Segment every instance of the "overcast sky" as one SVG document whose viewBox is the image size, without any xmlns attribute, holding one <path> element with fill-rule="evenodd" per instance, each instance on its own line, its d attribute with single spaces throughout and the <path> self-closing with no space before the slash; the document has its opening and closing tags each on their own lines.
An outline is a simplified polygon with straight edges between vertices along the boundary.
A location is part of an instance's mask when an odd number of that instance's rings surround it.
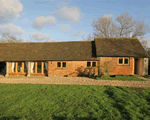
<svg viewBox="0 0 150 120">
<path fill-rule="evenodd" d="M 134 19 L 139 20 L 145 20 L 146 24 L 150 25 L 150 0 L 70 0 L 66 1 L 60 0 L 0 0 L 0 33 L 8 32 L 12 35 L 17 35 L 21 38 L 23 38 L 26 40 L 41 41 L 49 40 L 50 41 L 78 41 L 83 40 L 82 37 L 87 38 L 88 34 L 93 32 L 93 29 L 91 25 L 92 21 L 97 18 L 103 16 L 110 16 L 115 17 L 127 11 L 132 15 Z M 144 38 L 147 38 L 149 46 L 150 46 L 150 34 L 146 34 Z"/>
</svg>

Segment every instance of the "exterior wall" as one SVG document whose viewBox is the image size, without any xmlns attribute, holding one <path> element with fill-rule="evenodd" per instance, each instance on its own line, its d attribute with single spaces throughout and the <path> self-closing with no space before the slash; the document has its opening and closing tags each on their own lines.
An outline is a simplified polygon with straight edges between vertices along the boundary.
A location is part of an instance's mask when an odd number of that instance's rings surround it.
<svg viewBox="0 0 150 120">
<path fill-rule="evenodd" d="M 79 73 L 77 69 L 80 68 L 82 68 L 83 71 L 85 67 L 86 69 L 87 67 L 87 61 L 63 61 L 62 62 L 66 62 L 66 67 L 64 68 L 57 68 L 57 62 L 61 62 L 61 61 L 52 61 L 54 62 L 49 61 L 48 68 L 48 76 L 61 76 L 68 75 L 68 77 L 77 76 Z M 98 70 L 96 66 L 95 68 L 95 72 L 97 76 L 98 72 L 97 74 Z"/>
<path fill-rule="evenodd" d="M 104 62 L 109 62 L 109 61 L 113 64 L 112 67 L 112 72 L 111 70 L 109 74 L 112 75 L 133 75 L 134 73 L 134 58 L 132 57 L 129 58 L 129 65 L 120 65 L 116 64 L 118 63 L 118 57 L 99 57 L 100 62 L 100 66 L 104 64 Z"/>
<path fill-rule="evenodd" d="M 139 58 L 138 61 L 138 74 L 141 75 L 143 74 L 143 70 L 144 64 L 143 66 L 144 60 L 143 58 Z"/>
<path fill-rule="evenodd" d="M 145 76 L 143 75 L 148 75 L 148 66 L 149 58 L 144 58 L 143 61 L 144 64 L 143 69 L 143 74 L 141 75 Z"/>
<path fill-rule="evenodd" d="M 144 76 L 144 75 L 148 75 L 148 64 L 149 58 L 138 58 L 138 74 Z"/>
</svg>

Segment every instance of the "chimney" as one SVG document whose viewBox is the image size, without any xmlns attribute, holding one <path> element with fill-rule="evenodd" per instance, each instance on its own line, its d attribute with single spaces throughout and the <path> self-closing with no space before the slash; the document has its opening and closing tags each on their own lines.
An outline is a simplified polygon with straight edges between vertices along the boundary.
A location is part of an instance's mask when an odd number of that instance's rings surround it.
<svg viewBox="0 0 150 120">
<path fill-rule="evenodd" d="M 132 38 L 132 31 L 130 31 L 130 38 Z"/>
</svg>

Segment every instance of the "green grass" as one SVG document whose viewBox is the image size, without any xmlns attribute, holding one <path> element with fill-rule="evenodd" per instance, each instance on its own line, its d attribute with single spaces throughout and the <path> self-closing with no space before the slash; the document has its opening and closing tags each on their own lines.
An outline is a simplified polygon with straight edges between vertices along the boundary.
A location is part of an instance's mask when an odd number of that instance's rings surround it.
<svg viewBox="0 0 150 120">
<path fill-rule="evenodd" d="M 103 120 L 137 120 L 141 119 L 146 120 L 150 120 L 150 88 L 143 88 L 115 87 L 111 86 L 81 85 L 47 85 L 25 84 L 0 84 L 0 94 L 1 92 L 0 101 L 0 120 L 57 120 L 61 119 L 63 120 L 67 119 L 68 120 L 98 120 L 96 119 Z"/>
<path fill-rule="evenodd" d="M 143 77 L 150 78 L 150 75 L 146 75 Z"/>
<path fill-rule="evenodd" d="M 100 77 L 96 77 L 96 79 L 105 80 L 115 80 L 128 81 L 146 81 L 143 79 L 141 79 L 134 76 L 127 76 L 121 75 L 123 76 L 119 75 L 114 76 L 116 77 L 103 77 L 105 78 Z"/>
</svg>

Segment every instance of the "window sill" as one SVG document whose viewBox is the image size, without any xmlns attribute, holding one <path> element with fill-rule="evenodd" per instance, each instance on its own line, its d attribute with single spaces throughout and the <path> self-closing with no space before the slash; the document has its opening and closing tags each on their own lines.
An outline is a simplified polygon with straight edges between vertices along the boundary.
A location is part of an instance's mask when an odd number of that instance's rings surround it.
<svg viewBox="0 0 150 120">
<path fill-rule="evenodd" d="M 129 66 L 129 64 L 117 64 L 120 66 Z"/>
<path fill-rule="evenodd" d="M 89 68 L 96 68 L 98 66 L 93 67 L 89 66 L 86 67 Z"/>
<path fill-rule="evenodd" d="M 67 68 L 55 68 L 55 70 L 67 70 Z"/>
</svg>

